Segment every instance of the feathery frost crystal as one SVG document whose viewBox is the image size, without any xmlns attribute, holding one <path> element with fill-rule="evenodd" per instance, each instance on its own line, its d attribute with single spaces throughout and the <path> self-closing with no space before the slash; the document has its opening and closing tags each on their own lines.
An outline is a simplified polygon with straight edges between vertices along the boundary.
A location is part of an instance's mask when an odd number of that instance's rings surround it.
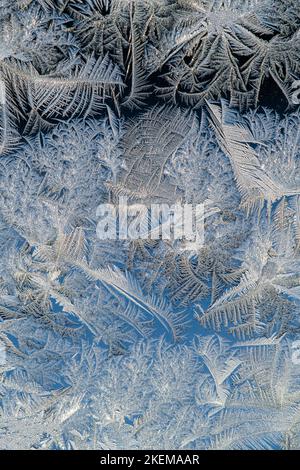
<svg viewBox="0 0 300 470">
<path fill-rule="evenodd" d="M 0 353 L 0 449 L 300 449 L 300 108 L 295 96 L 300 78 L 300 17 L 298 0 L 0 0 Z M 164 237 L 159 226 L 167 222 L 161 212 L 150 237 L 105 237 L 112 217 L 98 208 L 117 207 L 121 199 L 137 212 L 125 213 L 133 233 L 144 233 L 150 222 L 149 209 L 154 205 L 161 207 L 203 205 L 201 243 L 194 243 L 187 237 Z"/>
</svg>

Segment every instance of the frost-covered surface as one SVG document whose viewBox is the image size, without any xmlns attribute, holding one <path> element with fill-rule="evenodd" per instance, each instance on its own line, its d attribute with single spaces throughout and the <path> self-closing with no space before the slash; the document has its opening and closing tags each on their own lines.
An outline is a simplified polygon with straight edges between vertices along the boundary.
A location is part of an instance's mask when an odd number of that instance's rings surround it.
<svg viewBox="0 0 300 470">
<path fill-rule="evenodd" d="M 295 348 L 300 337 L 300 110 L 292 101 L 292 84 L 300 78 L 300 20 L 298 0 L 0 0 L 0 234 L 1 256 L 0 279 L 0 342 L 7 355 L 0 363 L 0 449 L 300 449 L 300 363 Z M 197 204 L 209 201 L 212 212 L 205 220 L 205 244 L 197 250 L 188 250 L 184 241 L 101 241 L 96 234 L 98 204 L 117 202 L 119 195 L 126 195 L 131 202 L 185 202 Z M 275 97 L 266 108 L 266 91 Z"/>
</svg>

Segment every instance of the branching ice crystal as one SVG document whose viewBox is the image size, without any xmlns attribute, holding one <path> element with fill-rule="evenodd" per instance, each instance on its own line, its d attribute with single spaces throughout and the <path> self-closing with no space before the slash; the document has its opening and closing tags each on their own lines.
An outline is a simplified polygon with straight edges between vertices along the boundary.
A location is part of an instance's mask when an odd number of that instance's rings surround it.
<svg viewBox="0 0 300 470">
<path fill-rule="evenodd" d="M 300 77 L 300 22 L 298 2 L 289 0 L 0 0 L 0 318 L 0 449 L 300 449 L 299 339 L 300 273 L 300 118 L 294 87 Z M 164 237 L 99 239 L 96 228 L 107 229 L 102 207 L 116 207 L 122 196 L 132 208 L 142 208 L 144 231 L 152 205 L 204 205 L 204 243 L 196 245 L 183 238 Z M 162 215 L 157 225 L 166 223 Z M 134 223 L 132 213 L 127 222 Z"/>
</svg>

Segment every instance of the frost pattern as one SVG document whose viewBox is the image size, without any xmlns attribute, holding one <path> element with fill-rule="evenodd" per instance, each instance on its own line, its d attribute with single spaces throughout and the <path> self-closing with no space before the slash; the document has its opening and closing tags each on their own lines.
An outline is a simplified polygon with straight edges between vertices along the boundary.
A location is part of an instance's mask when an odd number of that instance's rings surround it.
<svg viewBox="0 0 300 470">
<path fill-rule="evenodd" d="M 0 449 L 300 449 L 300 423 L 299 366 L 294 360 L 294 343 L 299 337 L 300 273 L 300 112 L 291 99 L 294 81 L 300 77 L 300 16 L 296 0 L 15 0 L 0 0 L 0 241 L 2 261 L 0 269 L 0 348 L 6 351 L 5 361 L 0 361 Z M 116 203 L 120 194 L 133 203 L 207 203 L 204 247 L 191 251 L 185 241 L 141 240 L 100 240 L 96 234 L 98 204 Z M 268 88 L 274 90 L 273 108 L 265 99 Z"/>
</svg>

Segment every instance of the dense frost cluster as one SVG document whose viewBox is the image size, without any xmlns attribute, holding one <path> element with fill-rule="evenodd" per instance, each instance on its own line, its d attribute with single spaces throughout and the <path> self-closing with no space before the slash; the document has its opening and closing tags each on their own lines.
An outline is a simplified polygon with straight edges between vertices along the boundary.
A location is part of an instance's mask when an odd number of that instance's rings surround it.
<svg viewBox="0 0 300 470">
<path fill-rule="evenodd" d="M 298 0 L 0 0 L 0 351 L 0 449 L 296 449 L 300 447 L 300 109 L 293 99 L 295 82 L 300 79 L 300 13 Z M 168 203 L 205 204 L 204 244 L 191 251 L 185 240 L 100 240 L 97 234 L 99 204 L 118 204 L 119 196 L 126 196 L 131 204 Z"/>
</svg>

